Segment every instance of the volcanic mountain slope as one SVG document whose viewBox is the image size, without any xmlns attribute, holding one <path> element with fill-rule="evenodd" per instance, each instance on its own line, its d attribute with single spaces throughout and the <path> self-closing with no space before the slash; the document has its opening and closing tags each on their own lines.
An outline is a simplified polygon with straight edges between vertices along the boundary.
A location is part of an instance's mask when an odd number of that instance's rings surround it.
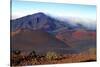
<svg viewBox="0 0 100 67">
<path fill-rule="evenodd" d="M 86 51 L 87 48 L 96 47 L 96 31 L 94 29 L 92 30 L 91 31 L 89 27 L 88 30 L 85 23 L 85 26 L 79 23 L 78 24 L 76 23 L 74 27 L 73 24 L 67 21 L 67 18 L 66 21 L 61 21 L 59 18 L 59 20 L 45 14 L 41 12 L 38 13 L 34 13 L 36 14 L 29 15 L 13 20 L 11 20 L 11 32 L 12 46 L 12 50 L 13 48 L 15 49 L 20 48 L 27 51 L 28 53 L 28 49 L 30 52 L 33 48 L 38 51 L 38 50 L 42 52 L 43 52 L 42 50 L 47 51 L 48 47 L 49 49 L 53 48 L 53 50 L 56 49 L 54 50 L 61 51 L 63 48 L 62 54 L 64 50 L 64 52 L 68 52 L 65 50 L 70 50 L 70 52 L 75 52 L 75 48 L 77 51 L 77 48 L 79 52 L 83 49 L 85 49 Z M 68 46 L 75 47 L 72 49 Z M 24 47 L 26 48 L 23 48 Z M 45 50 L 44 49 L 45 47 Z M 58 50 L 59 49 L 61 50 Z"/>
<path fill-rule="evenodd" d="M 65 25 L 62 21 L 59 21 L 49 16 L 45 15 L 46 14 L 39 12 L 41 13 L 37 13 L 32 15 L 25 16 L 14 20 L 11 20 L 11 42 L 12 40 L 11 46 L 12 50 L 16 49 L 20 49 L 26 52 L 28 52 L 32 51 L 33 48 L 35 50 L 42 53 L 44 52 L 44 53 L 49 50 L 51 51 L 52 50 L 59 52 L 59 53 L 74 52 L 75 50 L 74 51 L 71 49 L 70 48 L 68 45 L 58 39 L 53 35 L 51 33 L 55 34 L 54 33 L 53 31 L 57 30 L 60 31 L 57 29 L 62 29 L 66 26 L 67 22 Z"/>
<path fill-rule="evenodd" d="M 49 34 L 46 32 L 40 31 L 42 30 L 37 30 L 33 31 L 33 30 L 22 29 L 21 31 L 20 29 L 20 32 L 14 35 L 13 35 L 11 39 L 12 39 L 11 42 L 12 40 L 12 45 L 11 46 L 12 50 L 15 49 L 19 49 L 25 51 L 27 53 L 32 51 L 33 49 L 37 51 L 37 52 L 44 53 L 50 50 L 53 50 L 60 53 L 63 53 L 65 52 L 66 54 L 67 50 L 66 50 L 63 52 L 63 49 L 68 49 L 70 48 L 68 45 L 54 37 L 50 34 Z"/>
<path fill-rule="evenodd" d="M 86 50 L 88 50 L 90 48 L 96 48 L 96 32 L 92 31 L 88 31 L 83 29 L 72 30 L 64 29 L 63 30 L 57 33 L 56 38 L 60 39 L 60 40 L 69 45 L 73 48 L 79 51 L 80 52 Z"/>
<path fill-rule="evenodd" d="M 11 20 L 11 31 L 14 32 L 17 30 L 22 29 L 22 28 L 25 29 L 37 30 L 41 30 L 40 29 L 47 32 L 51 33 L 51 32 L 60 28 L 62 28 L 66 26 L 67 24 L 68 23 L 65 24 L 61 21 L 53 18 L 41 12 L 34 14 L 25 16 L 14 20 Z M 69 25 L 68 24 L 68 26 L 69 26 Z"/>
</svg>

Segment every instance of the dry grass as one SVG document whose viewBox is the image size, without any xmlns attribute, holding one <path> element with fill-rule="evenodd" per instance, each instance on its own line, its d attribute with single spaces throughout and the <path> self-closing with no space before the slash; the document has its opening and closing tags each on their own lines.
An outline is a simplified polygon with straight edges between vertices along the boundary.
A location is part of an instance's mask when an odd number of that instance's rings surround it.
<svg viewBox="0 0 100 67">
<path fill-rule="evenodd" d="M 24 57 L 23 59 L 23 56 L 21 60 L 20 61 L 19 59 L 20 63 L 16 65 L 14 65 L 12 61 L 12 65 L 14 66 L 18 66 L 29 65 L 34 65 L 47 64 L 55 64 L 68 63 L 72 63 L 81 62 L 94 61 L 96 60 L 96 49 L 94 48 L 90 48 L 89 50 L 76 54 L 67 54 L 57 57 L 59 58 L 49 60 L 48 61 L 47 56 L 40 56 L 38 55 L 35 57 L 34 58 L 29 56 L 30 57 Z M 51 53 L 50 52 L 50 54 L 51 54 Z M 52 55 L 53 55 L 53 54 L 52 53 Z M 55 57 L 55 54 L 54 55 Z M 16 62 L 16 61 L 15 60 L 15 62 Z"/>
</svg>

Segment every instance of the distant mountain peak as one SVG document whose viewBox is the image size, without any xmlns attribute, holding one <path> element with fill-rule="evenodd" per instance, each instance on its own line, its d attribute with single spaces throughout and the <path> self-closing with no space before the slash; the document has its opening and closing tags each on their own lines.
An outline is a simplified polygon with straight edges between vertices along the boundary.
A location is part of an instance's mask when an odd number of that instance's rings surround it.
<svg viewBox="0 0 100 67">
<path fill-rule="evenodd" d="M 55 31 L 58 32 L 60 28 L 60 30 L 63 28 L 69 29 L 70 30 L 80 28 L 87 30 L 88 28 L 89 30 L 93 28 L 94 24 L 93 26 L 91 26 L 87 24 L 85 24 L 85 22 L 81 24 L 82 23 L 76 23 L 72 22 L 71 24 L 71 21 L 67 21 L 66 19 L 66 21 L 62 21 L 59 19 L 57 19 L 42 12 L 37 12 L 39 13 L 35 13 L 30 15 L 24 16 L 20 18 L 13 20 L 11 20 L 11 28 L 13 32 L 14 32 L 20 29 L 24 29 L 37 30 L 42 30 L 48 32 L 56 34 L 54 33 Z"/>
<path fill-rule="evenodd" d="M 30 16 L 48 16 L 46 14 L 42 12 L 38 12 L 38 13 L 33 14 Z"/>
<path fill-rule="evenodd" d="M 52 16 L 49 16 L 42 12 L 38 12 L 38 13 L 33 14 L 22 17 L 11 21 L 12 31 L 15 31 L 19 29 L 25 29 L 38 30 L 40 29 L 41 30 L 48 32 L 56 30 L 56 29 L 64 27 L 65 23 L 64 25 L 63 22 L 60 21 L 51 17 Z"/>
<path fill-rule="evenodd" d="M 39 13 L 34 13 L 36 14 L 45 15 L 45 13 L 41 12 L 37 12 Z"/>
</svg>

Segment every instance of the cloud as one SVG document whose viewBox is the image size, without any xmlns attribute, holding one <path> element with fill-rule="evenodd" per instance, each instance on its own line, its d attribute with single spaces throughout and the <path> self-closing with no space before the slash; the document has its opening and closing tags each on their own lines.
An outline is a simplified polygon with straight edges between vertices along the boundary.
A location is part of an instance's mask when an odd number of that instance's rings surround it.
<svg viewBox="0 0 100 67">
<path fill-rule="evenodd" d="M 18 0 L 21 1 L 32 1 L 45 2 L 49 2 L 62 3 L 66 3 L 79 4 L 85 4 L 92 5 L 96 5 L 96 1 L 94 0 Z"/>
</svg>

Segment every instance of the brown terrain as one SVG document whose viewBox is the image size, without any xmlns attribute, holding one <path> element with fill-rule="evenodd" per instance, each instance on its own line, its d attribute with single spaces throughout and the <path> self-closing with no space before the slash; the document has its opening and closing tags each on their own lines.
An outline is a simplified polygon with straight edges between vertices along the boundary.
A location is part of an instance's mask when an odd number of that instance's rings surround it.
<svg viewBox="0 0 100 67">
<path fill-rule="evenodd" d="M 61 51 L 60 48 L 63 48 L 62 51 L 64 48 L 67 49 L 71 47 L 69 46 L 73 47 L 73 46 L 72 44 L 71 46 L 71 41 L 76 40 L 74 39 L 68 39 L 67 40 L 68 35 L 71 35 L 71 34 L 66 35 L 66 38 L 64 34 L 64 37 L 62 37 L 63 35 L 61 32 L 58 38 L 58 35 L 56 38 L 49 34 L 40 30 L 34 31 L 21 29 L 21 30 L 18 31 L 13 33 L 11 36 L 12 36 L 12 44 L 15 44 L 11 46 L 15 49 L 16 49 L 16 51 L 12 53 L 11 59 L 12 63 L 11 65 L 14 66 L 32 65 L 47 64 L 53 64 L 68 63 L 85 62 L 96 61 L 96 49 L 95 47 L 91 48 L 90 48 L 87 50 L 76 53 L 75 54 L 73 49 L 72 52 L 69 52 L 64 50 L 64 52 L 58 52 Z M 88 37 L 89 38 L 95 39 L 96 35 L 94 32 L 90 33 L 79 30 L 80 31 L 76 31 L 72 33 L 72 38 L 73 36 L 74 38 L 74 35 L 77 40 L 79 39 L 83 39 Z M 70 44 L 70 45 L 64 44 L 69 42 Z M 56 50 L 51 50 L 54 48 Z M 64 42 L 63 44 L 63 40 L 64 40 L 65 43 Z M 33 50 L 33 54 L 31 53 Z M 71 31 L 66 31 L 69 32 Z M 67 39 L 63 39 L 64 38 L 65 38 Z M 39 50 L 41 51 L 38 51 Z"/>
<path fill-rule="evenodd" d="M 59 50 L 61 48 L 69 48 L 69 46 L 63 42 L 51 35 L 47 33 L 40 30 L 33 31 L 29 30 L 21 30 L 16 33 L 13 33 L 12 36 L 11 40 L 12 38 L 11 42 L 12 40 L 12 45 L 10 46 L 14 49 L 16 49 L 20 50 L 20 48 L 23 52 L 27 52 L 25 53 L 27 54 L 33 50 L 33 49 L 40 53 L 44 53 L 52 49 L 58 49 Z"/>
<path fill-rule="evenodd" d="M 14 66 L 18 66 L 33 65 L 48 64 L 54 64 L 69 63 L 83 62 L 87 62 L 96 61 L 96 49 L 94 48 L 89 49 L 88 51 L 79 53 L 77 54 L 65 54 L 60 56 L 56 54 L 53 54 L 53 55 L 50 53 L 44 56 L 42 56 L 36 55 L 35 57 L 30 55 L 29 56 L 25 56 L 18 54 L 20 55 L 14 55 L 13 53 L 12 58 L 12 64 L 10 65 Z"/>
<path fill-rule="evenodd" d="M 67 63 L 85 62 L 97 61 L 96 60 L 96 30 L 89 29 L 83 25 L 79 24 L 75 28 L 72 23 L 72 25 L 70 25 L 70 22 L 64 22 L 59 20 L 40 12 L 35 14 L 29 15 L 13 20 L 11 20 L 11 66 L 21 66 L 32 65 L 49 64 Z M 83 22 L 82 24 L 84 24 Z M 86 26 L 88 26 L 87 24 Z"/>
</svg>

